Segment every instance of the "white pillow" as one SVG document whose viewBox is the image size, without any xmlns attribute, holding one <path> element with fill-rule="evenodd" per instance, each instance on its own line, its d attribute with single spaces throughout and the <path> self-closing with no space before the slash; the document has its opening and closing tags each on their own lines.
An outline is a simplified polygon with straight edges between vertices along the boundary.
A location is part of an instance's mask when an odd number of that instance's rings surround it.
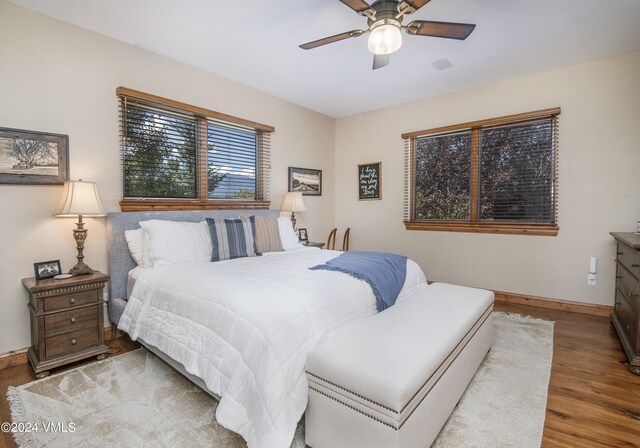
<svg viewBox="0 0 640 448">
<path fill-rule="evenodd" d="M 298 237 L 295 232 L 292 225 L 291 219 L 287 217 L 278 217 L 278 224 L 280 236 L 282 242 L 282 246 L 285 251 L 290 250 L 297 249 L 305 246 L 298 242 Z"/>
<path fill-rule="evenodd" d="M 144 230 L 145 229 L 141 229 L 142 231 L 142 259 L 143 263 L 142 263 L 141 267 L 146 268 L 152 268 L 153 264 L 149 256 L 148 248 L 149 244 L 149 238 L 147 234 Z"/>
<path fill-rule="evenodd" d="M 143 232 L 142 228 L 132 230 L 127 230 L 124 232 L 126 241 L 131 255 L 134 260 L 139 266 L 143 266 Z"/>
<path fill-rule="evenodd" d="M 165 221 L 159 219 L 140 222 L 147 239 L 142 242 L 148 254 L 149 259 L 153 267 L 165 266 L 172 264 L 190 261 L 210 261 L 212 254 L 212 245 L 210 233 L 206 221 L 198 223 Z"/>
</svg>

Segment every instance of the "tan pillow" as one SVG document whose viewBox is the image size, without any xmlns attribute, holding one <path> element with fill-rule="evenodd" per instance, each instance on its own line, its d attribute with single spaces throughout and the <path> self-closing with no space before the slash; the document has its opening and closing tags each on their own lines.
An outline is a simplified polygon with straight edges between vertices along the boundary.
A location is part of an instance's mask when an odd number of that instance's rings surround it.
<svg viewBox="0 0 640 448">
<path fill-rule="evenodd" d="M 261 253 L 267 252 L 284 251 L 280 236 L 277 216 L 255 216 L 255 223 L 256 231 L 255 240 L 257 251 Z M 247 217 L 250 215 L 241 215 L 241 217 Z"/>
</svg>

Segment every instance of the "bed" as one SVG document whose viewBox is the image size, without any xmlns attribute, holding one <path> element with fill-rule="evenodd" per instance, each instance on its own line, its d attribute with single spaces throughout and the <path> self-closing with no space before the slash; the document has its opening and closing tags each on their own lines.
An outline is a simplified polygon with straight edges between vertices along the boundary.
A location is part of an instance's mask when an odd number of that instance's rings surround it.
<svg viewBox="0 0 640 448">
<path fill-rule="evenodd" d="M 302 247 L 284 252 L 267 253 L 260 257 L 242 258 L 213 263 L 196 261 L 148 269 L 137 268 L 124 241 L 124 230 L 135 229 L 140 221 L 152 219 L 199 222 L 206 217 L 238 217 L 238 211 L 219 211 L 111 213 L 108 218 L 110 281 L 109 294 L 109 310 L 112 321 L 198 384 L 221 399 L 215 416 L 220 424 L 244 436 L 249 448 L 287 448 L 291 442 L 297 424 L 307 405 L 307 382 L 304 372 L 306 354 L 324 339 L 339 332 L 358 320 L 376 313 L 375 299 L 370 287 L 364 282 L 343 274 L 326 271 L 314 271 L 307 269 L 338 256 L 339 252 Z M 407 276 L 398 301 L 426 286 L 425 277 L 417 264 L 408 260 Z M 255 214 L 276 214 L 271 211 L 256 211 Z"/>
</svg>

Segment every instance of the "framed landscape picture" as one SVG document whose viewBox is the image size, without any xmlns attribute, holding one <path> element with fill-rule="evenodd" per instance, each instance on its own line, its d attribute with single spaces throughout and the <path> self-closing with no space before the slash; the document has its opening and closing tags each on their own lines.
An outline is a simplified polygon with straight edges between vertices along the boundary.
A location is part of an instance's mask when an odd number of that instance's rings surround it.
<svg viewBox="0 0 640 448">
<path fill-rule="evenodd" d="M 318 196 L 322 195 L 322 170 L 291 167 L 289 167 L 289 185 L 288 192 L 300 192 L 304 195 L 309 195 Z"/>
<path fill-rule="evenodd" d="M 0 128 L 0 184 L 63 184 L 68 178 L 68 136 L 64 135 L 6 128 Z"/>
<path fill-rule="evenodd" d="M 362 164 L 358 165 L 358 196 L 359 200 L 378 200 L 382 198 L 382 188 L 381 184 L 382 182 L 381 175 L 382 177 L 381 162 L 375 162 L 373 163 Z"/>
</svg>

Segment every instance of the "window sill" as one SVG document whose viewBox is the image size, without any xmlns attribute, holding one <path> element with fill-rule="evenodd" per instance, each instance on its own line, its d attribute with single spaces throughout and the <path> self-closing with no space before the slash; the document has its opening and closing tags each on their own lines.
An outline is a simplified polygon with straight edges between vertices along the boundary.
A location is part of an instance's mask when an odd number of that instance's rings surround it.
<svg viewBox="0 0 640 448">
<path fill-rule="evenodd" d="M 454 232 L 479 233 L 521 235 L 544 236 L 557 236 L 559 230 L 559 226 L 549 225 L 517 224 L 474 223 L 464 222 L 437 222 L 415 221 L 404 221 L 405 227 L 408 230 L 437 231 Z"/>
<path fill-rule="evenodd" d="M 122 212 L 137 211 L 159 211 L 182 210 L 205 210 L 228 209 L 237 209 L 241 210 L 254 209 L 268 209 L 270 205 L 269 201 L 222 200 L 211 200 L 189 199 L 184 200 L 176 199 L 164 200 L 166 199 L 127 199 L 120 201 L 120 207 Z"/>
</svg>

